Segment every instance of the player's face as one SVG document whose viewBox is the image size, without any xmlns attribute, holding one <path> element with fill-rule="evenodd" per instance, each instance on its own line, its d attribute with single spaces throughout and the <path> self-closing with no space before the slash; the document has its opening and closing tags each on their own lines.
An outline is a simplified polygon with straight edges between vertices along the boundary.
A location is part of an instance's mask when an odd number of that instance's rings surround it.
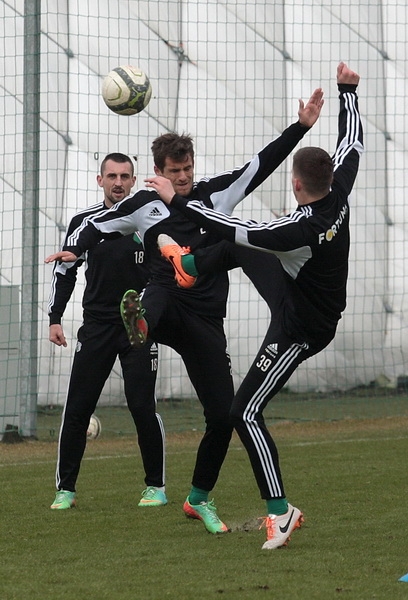
<svg viewBox="0 0 408 600">
<path fill-rule="evenodd" d="M 136 179 L 132 172 L 133 170 L 131 164 L 127 162 L 123 163 L 117 163 L 112 160 L 108 160 L 105 165 L 103 174 L 97 176 L 98 185 L 103 188 L 105 204 L 110 207 L 123 199 L 130 194 L 131 190 L 135 183 Z"/>
<path fill-rule="evenodd" d="M 194 162 L 192 156 L 187 156 L 184 161 L 177 162 L 168 157 L 165 160 L 165 165 L 163 171 L 161 171 L 155 166 L 155 171 L 156 175 L 160 175 L 165 177 L 170 180 L 176 193 L 182 196 L 188 196 L 191 192 L 193 186 L 194 170 Z"/>
</svg>

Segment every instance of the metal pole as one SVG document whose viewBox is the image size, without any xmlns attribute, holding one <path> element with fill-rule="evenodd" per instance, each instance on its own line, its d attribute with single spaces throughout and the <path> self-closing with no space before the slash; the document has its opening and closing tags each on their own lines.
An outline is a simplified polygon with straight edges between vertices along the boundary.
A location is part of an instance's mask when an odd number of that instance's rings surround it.
<svg viewBox="0 0 408 600">
<path fill-rule="evenodd" d="M 41 16 L 41 0 L 24 0 L 24 83 L 23 138 L 23 226 L 21 298 L 20 367 L 20 432 L 23 437 L 36 437 L 38 382 L 38 307 L 39 197 L 40 107 L 40 38 Z"/>
</svg>

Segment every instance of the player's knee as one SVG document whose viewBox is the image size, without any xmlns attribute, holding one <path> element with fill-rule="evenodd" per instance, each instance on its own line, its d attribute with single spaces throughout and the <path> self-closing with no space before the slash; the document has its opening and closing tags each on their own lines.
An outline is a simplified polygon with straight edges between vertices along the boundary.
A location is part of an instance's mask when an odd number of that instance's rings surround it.
<svg viewBox="0 0 408 600">
<path fill-rule="evenodd" d="M 244 418 L 244 416 L 242 410 L 238 407 L 233 405 L 231 408 L 229 418 L 230 424 L 231 422 L 232 427 L 236 427 L 236 425 L 243 422 Z"/>
<path fill-rule="evenodd" d="M 233 427 L 230 422 L 229 414 L 225 413 L 216 417 L 206 417 L 206 425 L 207 429 L 221 433 L 228 433 Z"/>
</svg>

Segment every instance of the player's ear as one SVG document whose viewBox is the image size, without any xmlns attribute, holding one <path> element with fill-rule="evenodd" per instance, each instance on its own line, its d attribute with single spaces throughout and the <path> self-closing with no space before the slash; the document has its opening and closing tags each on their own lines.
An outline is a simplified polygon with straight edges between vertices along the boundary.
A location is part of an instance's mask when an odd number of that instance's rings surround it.
<svg viewBox="0 0 408 600">
<path fill-rule="evenodd" d="M 155 175 L 162 175 L 162 173 L 160 169 L 155 165 L 154 164 L 154 169 Z"/>
<path fill-rule="evenodd" d="M 103 187 L 103 183 L 102 176 L 99 174 L 98 173 L 96 180 L 97 178 L 97 182 L 99 187 Z"/>
</svg>

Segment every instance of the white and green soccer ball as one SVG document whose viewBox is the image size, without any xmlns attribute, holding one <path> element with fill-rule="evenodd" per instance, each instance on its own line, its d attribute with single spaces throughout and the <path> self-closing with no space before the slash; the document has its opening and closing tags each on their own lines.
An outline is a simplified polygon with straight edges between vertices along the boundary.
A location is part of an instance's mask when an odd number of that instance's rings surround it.
<svg viewBox="0 0 408 600">
<path fill-rule="evenodd" d="M 142 70 L 137 67 L 128 65 L 124 66 L 119 66 L 115 68 L 107 74 L 103 81 L 102 88 L 102 96 L 104 101 L 108 108 L 117 114 L 124 115 L 133 115 L 139 113 L 146 108 L 151 98 L 152 92 L 151 84 L 147 75 Z"/>
</svg>

